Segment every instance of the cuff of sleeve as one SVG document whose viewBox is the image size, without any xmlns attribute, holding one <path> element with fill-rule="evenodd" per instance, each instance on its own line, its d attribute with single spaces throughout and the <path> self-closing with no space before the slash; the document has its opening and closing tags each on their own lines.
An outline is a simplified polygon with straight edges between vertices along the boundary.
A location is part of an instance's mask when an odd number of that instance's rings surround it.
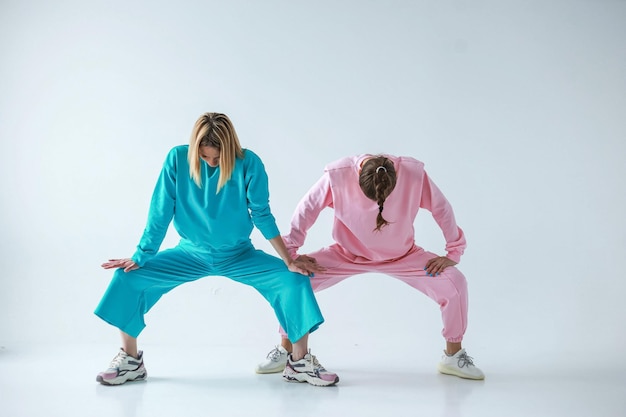
<svg viewBox="0 0 626 417">
<path fill-rule="evenodd" d="M 294 260 L 299 256 L 297 252 L 299 248 L 293 245 L 292 244 L 289 235 L 283 235 L 282 238 L 286 246 L 287 250 L 289 256 Z"/>
<path fill-rule="evenodd" d="M 457 252 L 448 252 L 446 256 L 449 259 L 457 263 L 459 263 L 461 258 L 461 254 Z"/>
<path fill-rule="evenodd" d="M 143 267 L 147 261 L 154 257 L 154 254 L 145 253 L 145 252 L 139 250 L 135 252 L 135 253 L 131 258 L 139 267 Z"/>
</svg>

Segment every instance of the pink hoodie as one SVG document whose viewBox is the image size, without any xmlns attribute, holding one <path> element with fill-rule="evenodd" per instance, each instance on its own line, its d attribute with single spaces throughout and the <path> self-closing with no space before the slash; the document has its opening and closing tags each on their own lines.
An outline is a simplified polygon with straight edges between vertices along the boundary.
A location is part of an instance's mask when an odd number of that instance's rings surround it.
<svg viewBox="0 0 626 417">
<path fill-rule="evenodd" d="M 463 231 L 457 226 L 451 205 L 425 172 L 423 163 L 410 157 L 399 157 L 384 155 L 394 163 L 397 175 L 396 186 L 384 203 L 383 216 L 390 224 L 375 232 L 378 205 L 364 195 L 359 186 L 359 172 L 362 161 L 373 156 L 366 154 L 341 159 L 326 166 L 325 173 L 300 201 L 292 218 L 290 233 L 283 237 L 291 255 L 295 257 L 297 251 L 304 243 L 307 232 L 317 219 L 321 211 L 328 206 L 334 209 L 333 239 L 348 252 L 371 261 L 387 261 L 401 257 L 415 246 L 413 224 L 420 207 L 429 210 L 442 231 L 446 242 L 447 257 L 458 263 L 466 245 Z"/>
</svg>

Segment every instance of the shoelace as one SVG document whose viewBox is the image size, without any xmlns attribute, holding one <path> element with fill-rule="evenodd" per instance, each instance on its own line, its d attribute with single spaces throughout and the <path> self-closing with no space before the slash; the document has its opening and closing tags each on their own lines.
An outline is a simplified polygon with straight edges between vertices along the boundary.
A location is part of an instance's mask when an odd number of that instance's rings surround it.
<svg viewBox="0 0 626 417">
<path fill-rule="evenodd" d="M 273 350 L 268 353 L 267 358 L 268 359 L 275 362 L 280 358 L 281 354 L 280 350 L 279 349 L 277 345 Z"/>
<path fill-rule="evenodd" d="M 464 352 L 459 356 L 458 360 L 458 364 L 459 368 L 462 368 L 466 366 L 474 366 L 473 359 L 473 358 L 467 355 L 468 354 Z"/>
<path fill-rule="evenodd" d="M 311 357 L 311 361 L 313 365 L 313 369 L 316 370 L 322 371 L 326 371 L 324 367 L 320 364 L 315 355 L 310 355 Z"/>
<path fill-rule="evenodd" d="M 109 368 L 119 368 L 121 364 L 127 356 L 127 354 L 125 354 L 125 352 L 120 351 L 117 355 L 111 362 Z"/>
</svg>

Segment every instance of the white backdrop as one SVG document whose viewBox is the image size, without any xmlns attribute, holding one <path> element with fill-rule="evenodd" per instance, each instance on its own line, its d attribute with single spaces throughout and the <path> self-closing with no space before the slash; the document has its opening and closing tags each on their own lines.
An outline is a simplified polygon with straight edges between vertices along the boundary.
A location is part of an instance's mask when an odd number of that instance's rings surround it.
<svg viewBox="0 0 626 417">
<path fill-rule="evenodd" d="M 0 5 L 0 68 L 1 208 L 0 343 L 118 343 L 116 331 L 91 314 L 112 275 L 98 266 L 109 257 L 130 257 L 144 227 L 151 190 L 168 149 L 187 142 L 194 120 L 206 110 L 228 113 L 244 145 L 262 156 L 270 176 L 271 204 L 281 230 L 286 230 L 293 208 L 327 163 L 345 155 L 383 152 L 417 157 L 454 206 L 459 225 L 465 230 L 469 246 L 459 266 L 470 283 L 470 325 L 465 343 L 484 356 L 489 351 L 548 353 L 557 351 L 594 352 L 626 344 L 625 274 L 621 269 L 626 244 L 626 167 L 626 1 L 613 0 L 514 1 L 484 0 L 406 1 L 247 1 L 55 2 L 4 0 Z M 388 343 L 441 347 L 439 310 L 430 300 L 391 278 L 373 274 L 354 278 L 317 295 L 327 321 L 311 340 L 312 347 Z M 272 311 L 253 290 L 218 276 L 182 286 L 164 297 L 149 315 L 142 338 L 145 343 L 256 344 L 262 354 L 277 339 Z M 445 242 L 428 212 L 422 212 L 416 224 L 418 244 L 441 254 Z M 330 212 L 325 212 L 310 234 L 307 250 L 330 244 Z M 271 247 L 255 232 L 254 243 L 271 252 Z M 163 247 L 174 245 L 177 237 L 169 235 Z"/>
</svg>

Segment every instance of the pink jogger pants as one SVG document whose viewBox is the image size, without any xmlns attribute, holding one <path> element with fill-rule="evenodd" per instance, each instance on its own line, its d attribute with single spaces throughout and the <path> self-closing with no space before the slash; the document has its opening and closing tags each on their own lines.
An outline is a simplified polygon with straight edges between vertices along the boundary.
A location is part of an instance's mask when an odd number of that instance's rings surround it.
<svg viewBox="0 0 626 417">
<path fill-rule="evenodd" d="M 330 287 L 354 275 L 371 272 L 383 273 L 400 280 L 425 294 L 439 304 L 442 316 L 443 326 L 442 334 L 446 341 L 453 342 L 461 342 L 467 326 L 468 299 L 467 284 L 464 275 L 455 267 L 447 267 L 443 273 L 435 277 L 428 276 L 424 268 L 428 260 L 438 256 L 421 248 L 415 246 L 404 256 L 395 260 L 379 261 L 373 261 L 358 257 L 345 251 L 340 245 L 336 244 L 315 252 L 307 254 L 317 260 L 318 264 L 326 268 L 326 271 L 317 273 L 310 279 L 313 290 L 317 292 Z M 286 337 L 285 332 L 280 328 L 281 336 Z"/>
</svg>

